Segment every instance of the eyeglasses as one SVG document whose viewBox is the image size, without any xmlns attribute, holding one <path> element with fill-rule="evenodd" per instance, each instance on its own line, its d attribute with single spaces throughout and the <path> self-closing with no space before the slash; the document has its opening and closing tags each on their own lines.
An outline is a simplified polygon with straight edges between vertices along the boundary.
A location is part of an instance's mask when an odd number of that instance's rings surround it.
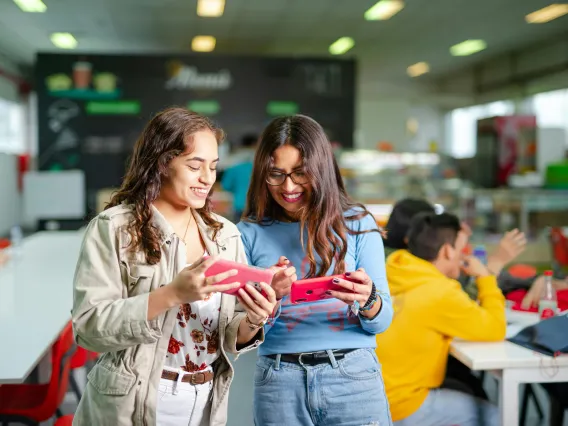
<svg viewBox="0 0 568 426">
<path fill-rule="evenodd" d="M 287 174 L 285 173 L 274 171 L 270 171 L 266 180 L 269 185 L 274 186 L 279 186 L 283 184 L 289 176 L 292 181 L 296 184 L 300 185 L 308 183 L 308 177 L 305 172 L 301 171 L 296 171 Z"/>
</svg>

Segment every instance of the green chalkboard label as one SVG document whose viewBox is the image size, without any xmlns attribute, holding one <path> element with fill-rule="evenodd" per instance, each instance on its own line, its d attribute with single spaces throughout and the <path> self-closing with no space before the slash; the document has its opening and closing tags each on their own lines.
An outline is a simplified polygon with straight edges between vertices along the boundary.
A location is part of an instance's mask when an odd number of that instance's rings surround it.
<svg viewBox="0 0 568 426">
<path fill-rule="evenodd" d="M 140 113 L 141 107 L 139 101 L 91 101 L 86 104 L 86 113 L 90 115 L 136 115 Z"/>
</svg>

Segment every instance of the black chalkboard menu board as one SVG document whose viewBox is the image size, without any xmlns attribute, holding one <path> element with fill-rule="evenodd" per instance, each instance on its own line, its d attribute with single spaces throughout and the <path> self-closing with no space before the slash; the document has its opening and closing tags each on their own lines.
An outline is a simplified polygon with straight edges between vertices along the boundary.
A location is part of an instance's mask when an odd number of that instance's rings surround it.
<svg viewBox="0 0 568 426">
<path fill-rule="evenodd" d="M 227 133 L 229 144 L 235 146 L 244 134 L 259 133 L 274 116 L 301 113 L 310 115 L 323 125 L 332 140 L 347 148 L 353 146 L 354 118 L 355 62 L 348 60 L 342 60 L 191 55 L 95 55 L 75 54 L 38 54 L 35 71 L 38 100 L 38 123 L 39 141 L 38 166 L 40 170 L 84 169 L 86 176 L 89 211 L 94 209 L 96 193 L 99 189 L 118 186 L 124 174 L 125 165 L 137 136 L 149 118 L 161 109 L 174 105 L 183 106 L 209 116 L 223 127 Z"/>
</svg>

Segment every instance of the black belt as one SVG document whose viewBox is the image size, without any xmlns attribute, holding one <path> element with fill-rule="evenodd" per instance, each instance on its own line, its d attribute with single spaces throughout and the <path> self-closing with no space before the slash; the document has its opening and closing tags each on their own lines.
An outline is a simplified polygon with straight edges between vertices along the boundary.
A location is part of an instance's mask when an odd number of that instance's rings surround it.
<svg viewBox="0 0 568 426">
<path fill-rule="evenodd" d="M 316 365 L 330 362 L 329 354 L 325 351 L 317 351 L 319 352 L 305 353 L 281 354 L 280 362 L 286 362 L 291 363 L 300 364 L 300 357 L 302 364 L 311 365 Z M 344 358 L 346 354 L 352 352 L 357 349 L 344 349 L 340 350 L 332 350 L 335 359 L 340 360 Z M 273 354 L 274 355 L 268 355 L 266 356 L 272 359 L 276 359 L 277 355 Z"/>
</svg>

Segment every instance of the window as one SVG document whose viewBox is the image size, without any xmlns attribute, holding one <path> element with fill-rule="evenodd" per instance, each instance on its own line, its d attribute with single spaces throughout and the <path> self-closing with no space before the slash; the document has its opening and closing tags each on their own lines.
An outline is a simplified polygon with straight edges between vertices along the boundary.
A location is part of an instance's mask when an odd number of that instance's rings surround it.
<svg viewBox="0 0 568 426">
<path fill-rule="evenodd" d="M 496 101 L 488 104 L 456 109 L 447 114 L 446 119 L 446 128 L 448 137 L 447 144 L 450 155 L 456 158 L 466 158 L 473 157 L 476 152 L 476 134 L 477 120 L 490 117 L 497 116 L 510 115 L 514 113 L 515 108 L 513 101 Z"/>
<path fill-rule="evenodd" d="M 533 98 L 532 103 L 533 111 L 536 116 L 538 126 L 542 128 L 562 128 L 568 133 L 568 90 L 561 90 L 537 94 Z"/>
<path fill-rule="evenodd" d="M 6 153 L 17 154 L 25 152 L 26 148 L 24 129 L 24 107 L 16 103 L 2 99 L 0 99 L 0 152 Z"/>
</svg>

